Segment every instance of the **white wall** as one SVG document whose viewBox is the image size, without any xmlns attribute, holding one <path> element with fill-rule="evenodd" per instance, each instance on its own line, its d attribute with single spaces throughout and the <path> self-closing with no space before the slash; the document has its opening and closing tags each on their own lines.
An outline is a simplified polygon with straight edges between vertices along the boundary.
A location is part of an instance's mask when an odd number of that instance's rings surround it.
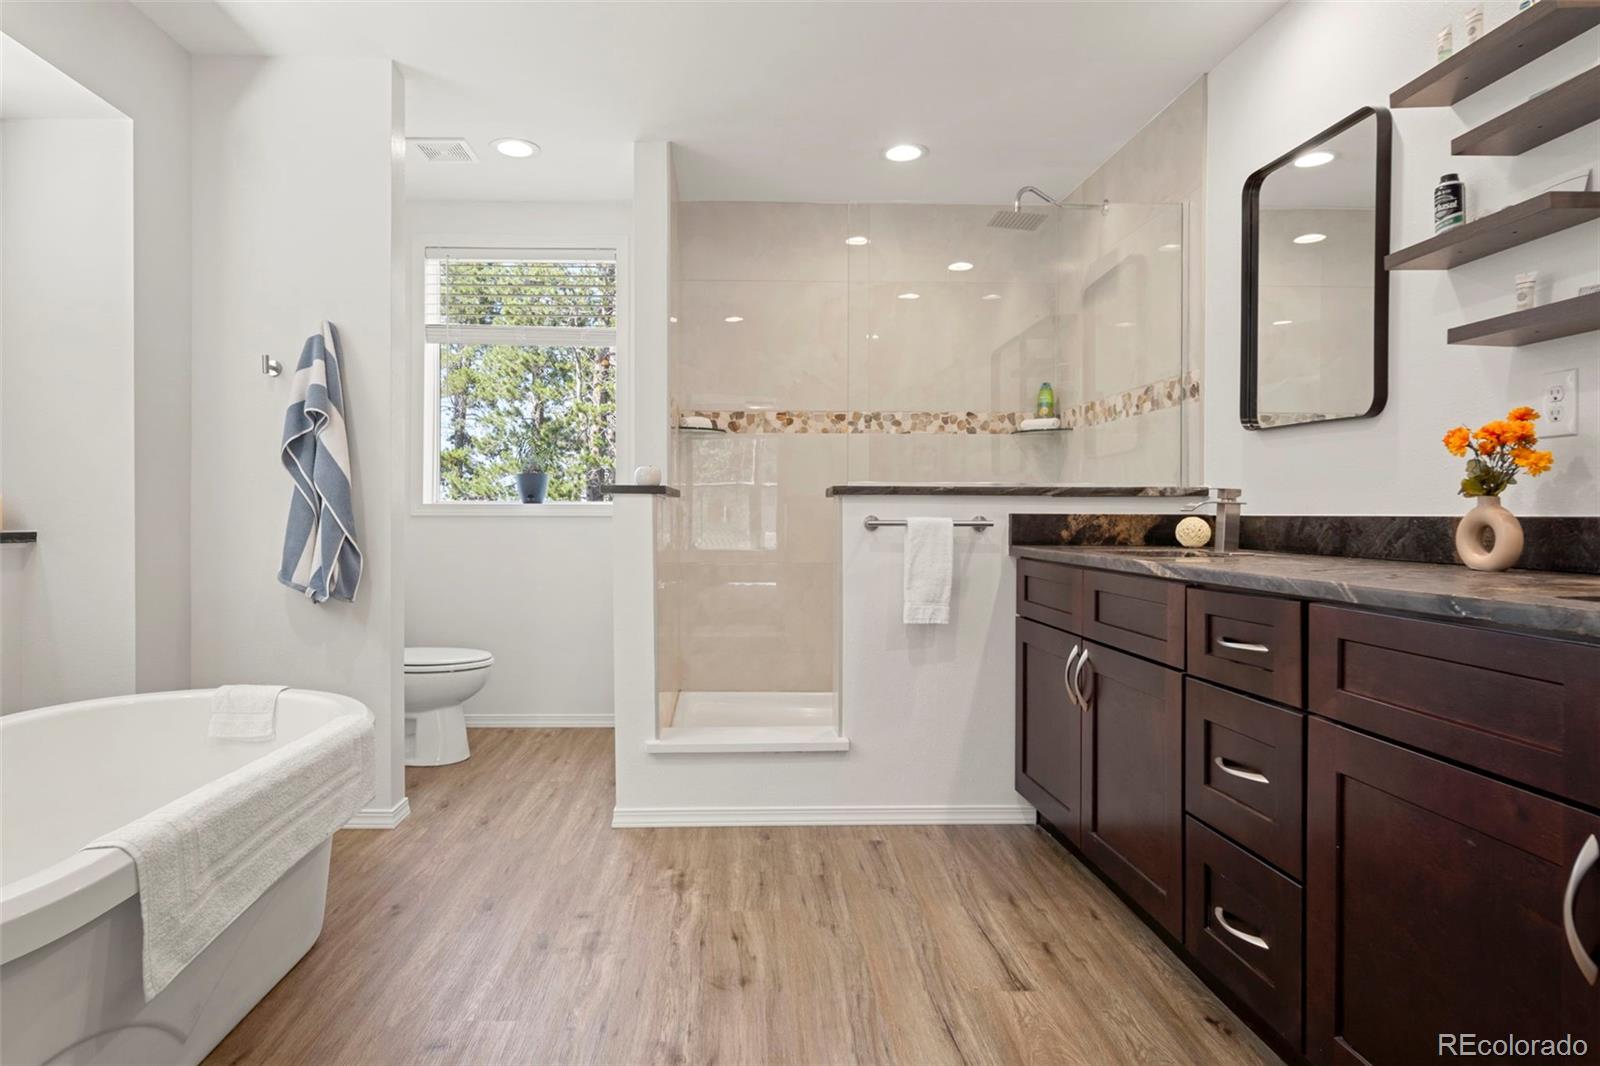
<svg viewBox="0 0 1600 1066">
<path fill-rule="evenodd" d="M 1455 493 L 1462 467 L 1437 444 L 1445 428 L 1502 417 L 1509 406 L 1537 401 L 1540 372 L 1575 367 L 1580 369 L 1580 435 L 1548 440 L 1557 460 L 1553 473 L 1514 486 L 1507 503 L 1521 515 L 1595 514 L 1600 495 L 1600 339 L 1593 333 L 1519 349 L 1452 347 L 1444 343 L 1448 327 L 1511 311 L 1513 276 L 1534 269 L 1554 281 L 1545 298 L 1574 297 L 1580 285 L 1600 281 L 1600 240 L 1593 222 L 1447 272 L 1400 271 L 1392 275 L 1389 404 L 1379 418 L 1250 433 L 1239 425 L 1240 190 L 1248 174 L 1363 105 L 1386 106 L 1389 93 L 1428 68 L 1439 26 L 1454 17 L 1459 46 L 1464 3 L 1291 3 L 1209 74 L 1206 197 L 1206 481 L 1244 488 L 1251 514 L 1454 514 L 1467 506 Z M 1392 248 L 1407 246 L 1432 235 L 1432 190 L 1444 172 L 1460 172 L 1469 189 L 1469 209 L 1474 217 L 1525 198 L 1573 170 L 1600 165 L 1600 132 L 1593 123 L 1515 158 L 1449 156 L 1449 139 L 1593 65 L 1600 45 L 1597 28 L 1450 108 L 1395 110 Z M 1489 3 L 1489 26 L 1505 20 L 1514 4 Z"/>
<path fill-rule="evenodd" d="M 135 685 L 134 412 L 129 398 L 134 382 L 132 143 L 127 119 L 13 119 L 0 123 L 0 230 L 3 234 L 3 341 L 0 345 L 0 482 L 8 527 L 39 529 L 37 545 L 0 547 L 0 713 L 80 699 L 128 693 Z"/>
<path fill-rule="evenodd" d="M 608 506 L 574 514 L 460 515 L 413 511 L 407 520 L 405 588 L 406 644 L 481 647 L 497 658 L 486 687 L 467 706 L 470 726 L 608 725 L 612 720 L 612 519 Z M 421 264 L 425 247 L 436 244 L 538 247 L 542 241 L 625 241 L 632 227 L 628 204 L 483 203 L 426 201 L 406 205 L 410 237 L 407 365 L 413 398 L 405 476 L 408 499 L 418 500 L 423 467 Z"/>
<path fill-rule="evenodd" d="M 400 123 L 395 70 L 388 61 L 352 57 L 260 59 L 197 56 L 193 65 L 194 318 L 193 493 L 193 672 L 196 685 L 270 681 L 342 692 L 365 702 L 377 716 L 380 755 L 374 813 L 403 811 L 400 568 L 403 548 L 403 502 L 396 490 L 403 386 L 392 320 L 392 297 L 404 241 L 393 232 Z M 340 330 L 360 544 L 365 564 L 357 602 L 314 605 L 276 581 L 291 487 L 280 463 L 279 446 L 291 375 L 268 379 L 259 371 L 259 355 L 268 352 L 292 368 L 304 340 L 327 318 Z"/>
<path fill-rule="evenodd" d="M 135 605 L 135 687 L 142 691 L 187 687 L 190 673 L 189 467 L 190 319 L 189 55 L 128 3 L 66 3 L 9 1 L 0 5 L 0 28 L 132 120 L 132 186 L 134 290 L 132 409 L 133 416 Z"/>
</svg>

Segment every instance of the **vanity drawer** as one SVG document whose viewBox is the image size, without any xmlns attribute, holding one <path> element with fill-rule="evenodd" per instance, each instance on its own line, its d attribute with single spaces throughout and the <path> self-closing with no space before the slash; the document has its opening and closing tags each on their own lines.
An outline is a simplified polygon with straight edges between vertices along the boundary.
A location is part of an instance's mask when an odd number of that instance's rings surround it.
<svg viewBox="0 0 1600 1066">
<path fill-rule="evenodd" d="M 1189 678 L 1186 682 L 1185 761 L 1185 808 L 1191 814 L 1296 878 L 1303 876 L 1303 791 L 1304 715 Z"/>
<path fill-rule="evenodd" d="M 1294 707 L 1303 707 L 1303 604 L 1297 600 L 1190 588 L 1187 593 L 1187 660 L 1189 673 Z"/>
<path fill-rule="evenodd" d="M 1600 806 L 1600 646 L 1318 604 L 1309 608 L 1309 707 L 1315 713 L 1438 755 L 1593 806 Z"/>
<path fill-rule="evenodd" d="M 1075 567 L 1029 559 L 1018 559 L 1017 564 L 1017 613 L 1026 618 L 1073 633 L 1080 633 L 1081 591 L 1084 571 Z"/>
<path fill-rule="evenodd" d="M 1303 916 L 1301 887 L 1192 818 L 1186 821 L 1186 894 L 1185 945 L 1197 961 L 1294 1047 L 1301 1047 L 1303 983 Z"/>
<path fill-rule="evenodd" d="M 1083 574 L 1081 632 L 1085 638 L 1182 670 L 1184 664 L 1184 585 L 1173 581 L 1095 570 L 1084 570 Z"/>
</svg>

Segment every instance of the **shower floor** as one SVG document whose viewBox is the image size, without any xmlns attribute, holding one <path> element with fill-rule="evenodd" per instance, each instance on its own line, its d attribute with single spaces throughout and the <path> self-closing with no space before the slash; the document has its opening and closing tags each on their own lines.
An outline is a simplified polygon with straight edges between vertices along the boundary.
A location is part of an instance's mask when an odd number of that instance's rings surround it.
<svg viewBox="0 0 1600 1066">
<path fill-rule="evenodd" d="M 833 726 L 835 722 L 835 701 L 833 692 L 698 692 L 686 691 L 679 694 L 671 725 L 675 727 L 732 726 Z"/>
<path fill-rule="evenodd" d="M 658 738 L 647 743 L 647 749 L 660 752 L 770 751 L 848 751 L 849 743 L 838 731 L 835 695 L 831 692 L 761 692 L 687 691 L 679 693 L 670 724 L 661 729 Z"/>
</svg>

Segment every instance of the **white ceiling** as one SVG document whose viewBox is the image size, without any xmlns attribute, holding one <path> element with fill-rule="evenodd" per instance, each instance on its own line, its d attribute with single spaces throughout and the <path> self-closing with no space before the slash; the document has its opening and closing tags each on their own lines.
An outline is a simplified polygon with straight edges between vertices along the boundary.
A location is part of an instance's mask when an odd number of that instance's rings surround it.
<svg viewBox="0 0 1600 1066">
<path fill-rule="evenodd" d="M 8 36 L 0 34 L 0 120 L 39 119 L 121 119 L 124 115 L 49 63 Z"/>
<path fill-rule="evenodd" d="M 682 198 L 827 201 L 1001 202 L 1023 183 L 1066 193 L 1277 10 L 1283 0 L 1050 3 L 494 3 L 454 0 L 301 3 L 254 0 L 138 1 L 141 10 L 193 53 L 385 56 L 400 62 L 406 77 L 408 136 L 466 136 L 484 160 L 477 165 L 410 164 L 407 195 L 418 199 L 625 200 L 631 197 L 631 142 L 674 141 Z M 530 161 L 506 161 L 488 150 L 488 140 L 508 135 L 533 139 L 544 151 Z M 922 163 L 896 166 L 881 160 L 881 148 L 903 140 L 927 144 L 932 152 Z"/>
</svg>

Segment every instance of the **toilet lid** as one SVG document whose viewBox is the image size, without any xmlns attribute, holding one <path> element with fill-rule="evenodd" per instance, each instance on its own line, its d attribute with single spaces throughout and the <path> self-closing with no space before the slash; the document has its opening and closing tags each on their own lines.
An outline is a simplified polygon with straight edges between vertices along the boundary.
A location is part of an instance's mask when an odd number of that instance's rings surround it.
<svg viewBox="0 0 1600 1066">
<path fill-rule="evenodd" d="M 493 663 L 493 656 L 488 652 L 480 649 L 423 646 L 405 648 L 404 664 L 406 671 L 415 673 L 422 672 L 444 672 L 485 667 Z"/>
</svg>

